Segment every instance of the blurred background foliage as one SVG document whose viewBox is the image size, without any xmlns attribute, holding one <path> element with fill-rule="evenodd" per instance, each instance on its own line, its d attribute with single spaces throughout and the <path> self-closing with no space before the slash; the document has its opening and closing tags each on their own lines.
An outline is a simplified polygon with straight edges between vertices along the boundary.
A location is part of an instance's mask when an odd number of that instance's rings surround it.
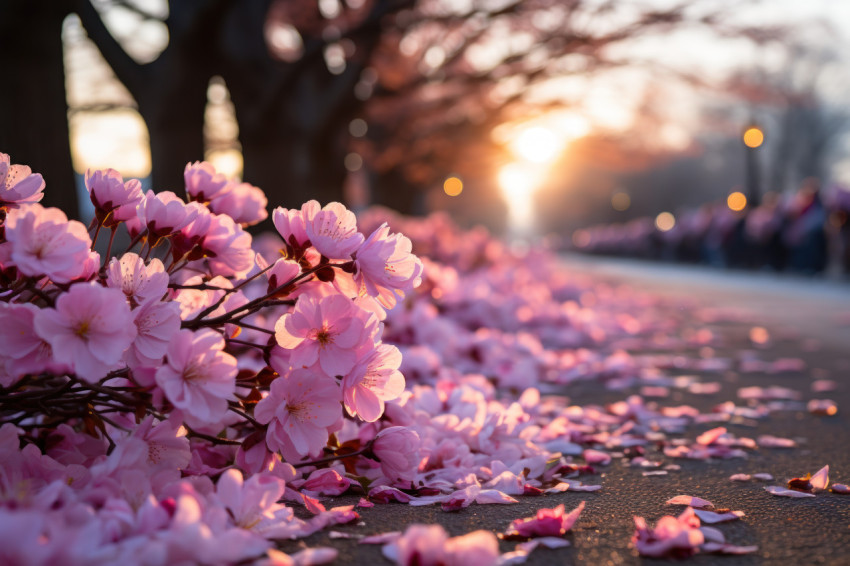
<svg viewBox="0 0 850 566">
<path fill-rule="evenodd" d="M 592 223 L 618 221 L 719 199 L 746 182 L 746 154 L 740 139 L 743 129 L 756 122 L 766 137 L 757 157 L 764 190 L 791 191 L 809 176 L 832 182 L 846 178 L 847 111 L 840 103 L 847 86 L 846 35 L 850 11 L 840 3 L 748 2 L 716 0 L 85 0 L 7 0 L 0 4 L 0 41 L 7 65 L 0 95 L 0 149 L 44 174 L 48 183 L 46 202 L 72 211 L 79 206 L 73 183 L 88 168 L 113 167 L 157 190 L 180 190 L 184 164 L 202 159 L 267 191 L 272 205 L 296 206 L 308 199 L 341 200 L 355 208 L 377 203 L 411 214 L 446 209 L 463 222 L 563 234 Z"/>
</svg>

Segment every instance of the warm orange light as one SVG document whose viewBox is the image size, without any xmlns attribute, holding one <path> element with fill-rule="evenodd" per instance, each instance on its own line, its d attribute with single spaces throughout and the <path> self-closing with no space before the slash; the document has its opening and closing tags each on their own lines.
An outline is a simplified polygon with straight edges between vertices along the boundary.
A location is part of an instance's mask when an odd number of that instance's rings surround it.
<svg viewBox="0 0 850 566">
<path fill-rule="evenodd" d="M 561 143 L 552 131 L 546 128 L 535 126 L 522 131 L 516 138 L 511 145 L 514 152 L 520 157 L 528 161 L 536 163 L 545 163 L 554 159 L 561 150 L 562 141 Z"/>
<path fill-rule="evenodd" d="M 749 337 L 752 342 L 756 344 L 763 345 L 769 341 L 770 337 L 769 332 L 765 328 L 761 327 L 752 327 L 749 333 Z"/>
<path fill-rule="evenodd" d="M 753 149 L 761 146 L 764 140 L 764 134 L 762 130 L 755 126 L 751 126 L 743 133 L 743 141 L 746 146 Z"/>
<path fill-rule="evenodd" d="M 448 177 L 444 182 L 443 187 L 445 194 L 452 197 L 460 195 L 463 189 L 463 184 L 461 180 L 457 177 Z"/>
<path fill-rule="evenodd" d="M 612 195 L 611 202 L 613 208 L 618 211 L 625 211 L 629 209 L 631 204 L 630 196 L 624 192 L 618 192 Z"/>
<path fill-rule="evenodd" d="M 729 194 L 727 198 L 727 205 L 731 210 L 736 211 L 740 211 L 744 209 L 747 205 L 747 199 L 745 195 L 738 191 L 736 191 Z"/>
<path fill-rule="evenodd" d="M 657 215 L 655 221 L 655 225 L 657 229 L 663 232 L 669 231 L 674 227 L 676 222 L 675 218 L 673 214 L 669 212 L 662 212 Z"/>
</svg>

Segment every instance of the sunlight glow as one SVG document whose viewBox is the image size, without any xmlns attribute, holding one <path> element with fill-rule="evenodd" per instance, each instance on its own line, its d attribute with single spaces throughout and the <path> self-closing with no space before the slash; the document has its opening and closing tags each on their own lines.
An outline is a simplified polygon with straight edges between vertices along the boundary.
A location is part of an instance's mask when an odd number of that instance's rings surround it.
<svg viewBox="0 0 850 566">
<path fill-rule="evenodd" d="M 80 112 L 73 115 L 69 121 L 73 163 L 75 171 L 84 175 L 87 169 L 99 169 L 112 168 L 121 172 L 123 176 L 143 178 L 151 173 L 151 158 L 148 144 L 148 133 L 145 123 L 136 111 L 130 109 L 95 113 Z"/>
<path fill-rule="evenodd" d="M 498 177 L 499 184 L 507 204 L 509 229 L 516 235 L 528 232 L 532 225 L 534 217 L 534 193 L 538 187 L 541 180 L 541 174 L 540 167 L 529 164 L 517 163 L 512 163 L 504 166 L 499 172 Z"/>
<path fill-rule="evenodd" d="M 218 173 L 223 173 L 228 179 L 241 178 L 243 170 L 243 157 L 241 152 L 237 149 L 220 149 L 206 152 L 205 159 L 210 162 Z"/>
<path fill-rule="evenodd" d="M 516 155 L 528 161 L 536 163 L 545 163 L 554 159 L 562 149 L 562 144 L 550 129 L 535 126 L 524 130 L 519 134 L 511 144 L 511 148 Z"/>
</svg>

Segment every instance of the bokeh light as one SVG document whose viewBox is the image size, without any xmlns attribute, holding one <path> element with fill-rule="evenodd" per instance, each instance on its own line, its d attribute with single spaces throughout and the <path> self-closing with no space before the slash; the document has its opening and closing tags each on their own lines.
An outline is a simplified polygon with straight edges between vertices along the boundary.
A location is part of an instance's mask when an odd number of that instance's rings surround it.
<svg viewBox="0 0 850 566">
<path fill-rule="evenodd" d="M 81 112 L 73 115 L 69 121 L 73 164 L 76 173 L 84 174 L 87 169 L 104 169 L 110 167 L 119 171 L 125 176 L 143 178 L 151 173 L 151 157 L 149 147 L 139 141 L 148 139 L 147 126 L 136 110 L 121 110 L 97 113 Z"/>
<path fill-rule="evenodd" d="M 561 149 L 561 145 L 555 135 L 551 130 L 541 127 L 535 126 L 522 131 L 511 144 L 512 149 L 520 158 L 536 163 L 545 163 L 552 160 Z"/>
<path fill-rule="evenodd" d="M 757 148 L 761 146 L 764 140 L 764 132 L 759 128 L 751 125 L 743 134 L 743 141 L 746 146 L 750 148 Z"/>
<path fill-rule="evenodd" d="M 368 125 L 366 121 L 360 118 L 357 118 L 352 120 L 349 124 L 349 130 L 350 134 L 354 137 L 361 137 L 365 136 L 368 130 Z"/>
<path fill-rule="evenodd" d="M 457 177 L 452 176 L 446 179 L 443 184 L 443 189 L 446 195 L 454 197 L 460 195 L 463 190 L 463 182 Z"/>
<path fill-rule="evenodd" d="M 205 159 L 212 164 L 217 172 L 222 173 L 229 178 L 240 178 L 243 171 L 243 154 L 237 149 L 223 149 L 219 150 L 214 150 L 207 152 Z"/>
<path fill-rule="evenodd" d="M 752 327 L 749 332 L 749 337 L 751 341 L 755 344 L 762 345 L 766 344 L 770 338 L 769 332 L 765 328 L 761 327 Z"/>
<path fill-rule="evenodd" d="M 345 167 L 348 171 L 353 172 L 360 170 L 363 164 L 363 158 L 358 154 L 353 152 L 347 154 L 344 159 L 344 163 Z"/>
<path fill-rule="evenodd" d="M 727 198 L 727 206 L 732 210 L 737 212 L 743 210 L 747 205 L 747 198 L 742 192 L 736 191 L 729 194 Z"/>
<path fill-rule="evenodd" d="M 617 192 L 612 195 L 611 204 L 614 209 L 618 211 L 625 211 L 629 209 L 631 205 L 631 201 L 630 197 L 627 193 L 623 192 Z"/>
<path fill-rule="evenodd" d="M 673 214 L 665 211 L 660 213 L 656 216 L 655 223 L 656 228 L 661 231 L 664 232 L 671 230 L 675 226 L 676 222 L 675 218 Z"/>
</svg>

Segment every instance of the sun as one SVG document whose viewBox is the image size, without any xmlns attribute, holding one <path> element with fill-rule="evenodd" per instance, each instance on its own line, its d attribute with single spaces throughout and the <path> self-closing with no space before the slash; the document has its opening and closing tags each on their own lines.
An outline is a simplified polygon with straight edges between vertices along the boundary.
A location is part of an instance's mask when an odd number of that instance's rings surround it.
<svg viewBox="0 0 850 566">
<path fill-rule="evenodd" d="M 545 163 L 554 159 L 558 154 L 562 148 L 562 144 L 551 130 L 538 126 L 525 129 L 515 138 L 511 144 L 511 148 L 516 155 L 524 160 L 536 163 Z"/>
</svg>

